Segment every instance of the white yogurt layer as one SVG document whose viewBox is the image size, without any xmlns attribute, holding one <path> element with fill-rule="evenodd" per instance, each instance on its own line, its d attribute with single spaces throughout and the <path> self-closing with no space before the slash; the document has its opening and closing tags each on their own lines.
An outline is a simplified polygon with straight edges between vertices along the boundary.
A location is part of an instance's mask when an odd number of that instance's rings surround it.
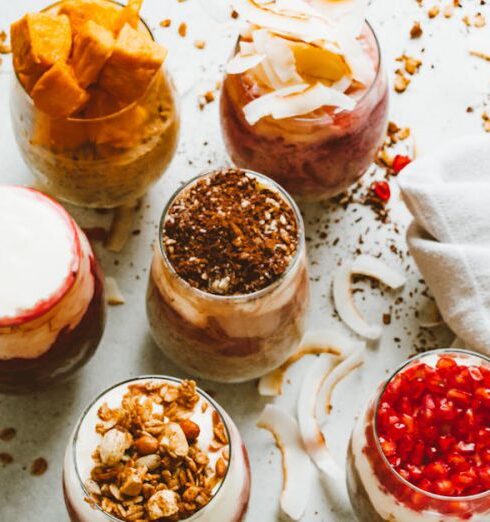
<svg viewBox="0 0 490 522">
<path fill-rule="evenodd" d="M 75 248 L 75 232 L 71 219 L 62 208 L 40 193 L 22 187 L 8 186 L 0 186 L 0 236 L 1 240 L 0 257 L 0 320 L 13 319 L 25 312 L 33 309 L 41 301 L 49 299 L 63 288 L 64 283 L 72 270 L 77 268 L 78 261 Z"/>
<path fill-rule="evenodd" d="M 83 318 L 94 295 L 95 283 L 92 271 L 93 253 L 88 240 L 64 209 L 40 193 L 20 187 L 0 187 L 0 238 L 6 237 L 7 246 L 0 248 L 0 321 L 16 320 L 19 314 L 29 312 L 29 317 L 7 327 L 0 325 L 0 361 L 14 358 L 33 359 L 41 356 L 51 348 L 62 330 L 72 331 Z M 40 314 L 30 313 L 39 303 L 58 294 L 62 297 L 58 302 L 55 298 L 52 305 L 40 310 Z M 67 279 L 72 274 L 75 279 L 63 295 Z"/>
<path fill-rule="evenodd" d="M 66 450 L 64 469 L 64 481 L 66 496 L 81 522 L 101 522 L 109 520 L 117 520 L 98 509 L 94 509 L 85 502 L 86 493 L 82 489 L 81 483 L 87 480 L 94 465 L 92 454 L 102 440 L 102 436 L 95 431 L 95 425 L 101 422 L 97 414 L 99 408 L 105 403 L 111 408 L 121 407 L 122 396 L 128 392 L 128 385 L 143 381 L 163 381 L 177 386 L 179 382 L 151 377 L 124 383 L 113 388 L 96 400 L 86 413 Z M 222 454 L 224 448 L 215 452 L 209 451 L 209 445 L 214 439 L 212 415 L 217 410 L 230 432 L 230 446 L 230 458 L 229 467 L 224 479 L 216 485 L 214 491 L 215 495 L 209 504 L 192 516 L 189 520 L 199 520 L 203 522 L 229 522 L 236 520 L 237 512 L 240 508 L 240 494 L 248 480 L 247 471 L 241 448 L 241 440 L 235 426 L 224 412 L 216 409 L 200 394 L 200 400 L 196 405 L 190 419 L 201 427 L 197 446 L 210 457 L 209 465 L 214 468 L 217 460 Z M 204 403 L 209 404 L 205 412 L 201 411 Z"/>
</svg>

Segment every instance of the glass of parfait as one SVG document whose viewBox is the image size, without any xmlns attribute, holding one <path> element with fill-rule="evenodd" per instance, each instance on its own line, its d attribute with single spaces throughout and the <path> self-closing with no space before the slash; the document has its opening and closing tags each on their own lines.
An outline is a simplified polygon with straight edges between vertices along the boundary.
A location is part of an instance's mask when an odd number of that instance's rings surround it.
<svg viewBox="0 0 490 522">
<path fill-rule="evenodd" d="M 167 356 L 191 374 L 217 381 L 236 382 L 252 379 L 264 374 L 283 363 L 295 350 L 303 336 L 309 297 L 309 290 L 303 222 L 297 206 L 282 188 L 266 177 L 249 171 L 231 169 L 203 174 L 190 181 L 172 197 L 163 212 L 157 244 L 154 251 L 147 293 L 147 311 L 152 334 L 157 344 Z"/>
<path fill-rule="evenodd" d="M 60 199 L 84 207 L 110 208 L 134 204 L 161 176 L 172 159 L 178 142 L 179 120 L 175 89 L 164 64 L 167 51 L 156 43 L 150 30 L 139 16 L 131 1 L 125 7 L 110 0 L 85 1 L 79 0 L 62 0 L 37 13 L 29 13 L 11 26 L 14 72 L 11 94 L 11 115 L 16 139 L 23 157 L 42 189 Z M 26 54 L 25 41 L 31 42 L 31 51 Z"/>
<path fill-rule="evenodd" d="M 105 307 L 103 277 L 87 238 L 63 207 L 42 193 L 25 187 L 0 185 L 0 236 L 2 240 L 0 261 L 0 392 L 21 393 L 44 387 L 65 378 L 87 362 L 93 354 L 102 336 L 105 322 Z"/>
<path fill-rule="evenodd" d="M 223 137 L 230 157 L 237 166 L 261 172 L 278 182 L 295 198 L 302 201 L 316 201 L 332 197 L 344 191 L 364 174 L 373 160 L 386 131 L 389 93 L 386 75 L 382 63 L 379 45 L 372 27 L 365 21 L 361 3 L 309 0 L 303 4 L 304 11 L 294 4 L 286 6 L 274 1 L 260 6 L 250 0 L 246 0 L 236 9 L 251 26 L 239 36 L 233 59 L 228 63 L 221 94 L 221 125 Z"/>
<path fill-rule="evenodd" d="M 209 522 L 230 521 L 242 522 L 246 514 L 250 493 L 251 476 L 247 452 L 237 428 L 226 412 L 211 398 L 196 387 L 194 382 L 161 376 L 144 376 L 117 384 L 102 393 L 84 411 L 67 446 L 63 474 L 63 485 L 65 501 L 71 522 L 181 520 Z"/>
<path fill-rule="evenodd" d="M 348 454 L 348 489 L 357 518 L 362 522 L 373 522 L 389 520 L 394 522 L 431 521 L 457 522 L 463 520 L 482 521 L 490 518 L 490 358 L 463 350 L 449 349 L 428 352 L 409 360 L 379 387 L 374 397 L 358 420 L 352 436 Z"/>
</svg>

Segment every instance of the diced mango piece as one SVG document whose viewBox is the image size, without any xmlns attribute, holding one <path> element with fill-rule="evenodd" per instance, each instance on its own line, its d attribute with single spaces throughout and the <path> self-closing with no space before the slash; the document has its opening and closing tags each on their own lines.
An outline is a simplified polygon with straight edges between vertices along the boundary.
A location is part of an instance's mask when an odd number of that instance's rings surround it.
<svg viewBox="0 0 490 522">
<path fill-rule="evenodd" d="M 89 96 L 87 92 L 79 86 L 71 68 L 66 64 L 62 62 L 58 62 L 42 76 L 35 85 L 31 94 L 34 103 L 37 108 L 53 117 L 66 117 L 78 111 L 87 101 Z"/>
<path fill-rule="evenodd" d="M 145 35 L 126 24 L 120 32 L 116 40 L 113 52 L 103 69 L 99 77 L 99 85 L 122 102 L 129 103 L 141 97 L 145 92 L 151 80 L 164 61 L 167 51 Z"/>
<path fill-rule="evenodd" d="M 123 103 L 117 101 L 114 97 L 95 84 L 94 86 L 89 87 L 88 91 L 90 98 L 83 110 L 83 117 L 88 119 L 101 118 L 115 113 L 119 111 L 124 107 Z"/>
<path fill-rule="evenodd" d="M 114 38 L 111 31 L 89 20 L 80 29 L 74 39 L 71 63 L 76 77 L 80 86 L 86 87 L 96 82 L 100 72 L 105 64 L 111 53 L 114 45 Z"/>
<path fill-rule="evenodd" d="M 59 10 L 59 14 L 67 14 L 71 23 L 72 30 L 74 34 L 78 33 L 84 24 L 90 20 L 100 25 L 114 33 L 116 29 L 122 8 L 116 4 L 103 0 L 69 0 L 62 3 Z"/>
<path fill-rule="evenodd" d="M 57 61 L 66 61 L 70 53 L 72 42 L 72 35 L 69 20 L 66 16 L 41 13 L 28 13 L 21 19 L 11 25 L 11 41 L 15 71 L 19 74 L 30 75 L 38 77 Z"/>
<path fill-rule="evenodd" d="M 342 56 L 325 49 L 308 44 L 299 43 L 295 43 L 292 47 L 298 74 L 307 79 L 323 80 L 329 82 L 335 82 L 341 79 L 345 75 L 350 74 L 350 69 Z"/>
</svg>

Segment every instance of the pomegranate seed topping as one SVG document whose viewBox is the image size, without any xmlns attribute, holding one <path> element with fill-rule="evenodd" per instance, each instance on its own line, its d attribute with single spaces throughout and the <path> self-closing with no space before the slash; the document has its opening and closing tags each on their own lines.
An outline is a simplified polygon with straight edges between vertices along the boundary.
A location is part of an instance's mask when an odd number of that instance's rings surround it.
<svg viewBox="0 0 490 522">
<path fill-rule="evenodd" d="M 386 203 L 391 197 L 391 192 L 389 184 L 385 181 L 376 181 L 371 184 L 371 189 L 378 199 Z"/>
<path fill-rule="evenodd" d="M 412 161 L 408 156 L 402 155 L 396 155 L 393 160 L 393 164 L 392 166 L 394 173 L 398 174 L 400 171 Z"/>
<path fill-rule="evenodd" d="M 454 497 L 467 496 L 490 490 L 490 369 L 485 366 L 466 366 L 459 363 L 457 357 L 441 356 L 433 367 L 419 361 L 398 373 L 386 387 L 380 399 L 377 415 L 378 435 L 382 450 L 391 465 L 401 476 L 421 489 L 440 495 Z M 402 498 L 413 506 L 423 505 L 423 500 L 410 494 Z M 463 503 L 454 501 L 455 509 L 464 519 L 467 513 L 457 509 L 466 509 Z"/>
</svg>

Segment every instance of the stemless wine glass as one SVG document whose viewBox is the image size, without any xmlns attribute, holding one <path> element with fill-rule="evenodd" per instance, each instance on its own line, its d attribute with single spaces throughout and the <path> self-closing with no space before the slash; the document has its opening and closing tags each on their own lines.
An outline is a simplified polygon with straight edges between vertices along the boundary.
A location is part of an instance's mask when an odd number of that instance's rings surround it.
<svg viewBox="0 0 490 522">
<path fill-rule="evenodd" d="M 0 311 L 0 392 L 15 393 L 24 393 L 56 383 L 70 375 L 87 362 L 96 350 L 104 331 L 105 317 L 104 278 L 87 238 L 63 207 L 40 192 L 23 187 L 0 186 L 0 199 L 5 205 L 0 213 L 0 226 L 14 227 L 17 238 L 9 242 L 4 230 L 3 242 L 11 247 L 1 254 L 7 261 L 7 273 L 1 274 L 13 281 L 8 291 L 23 296 L 30 295 L 28 301 L 13 297 L 15 301 L 27 306 L 5 317 L 4 310 Z M 39 278 L 47 278 L 46 271 L 39 267 L 55 264 L 54 256 L 70 256 L 72 265 L 63 268 L 67 272 L 59 288 Z M 75 248 L 69 253 L 53 245 L 53 224 L 55 220 L 63 224 Z M 19 256 L 26 256 L 30 251 L 22 245 L 22 241 L 32 241 L 34 233 L 43 250 L 37 259 L 28 259 L 35 264 L 29 268 L 29 274 L 24 273 L 26 262 L 19 263 Z M 22 211 L 29 211 L 39 217 L 39 224 L 31 221 Z M 18 207 L 14 215 L 6 208 L 8 200 Z M 31 286 L 44 289 L 42 295 L 31 292 Z M 41 222 L 50 216 L 51 229 Z M 36 206 L 46 210 L 42 213 L 36 213 Z M 35 283 L 27 288 L 30 282 L 37 279 Z M 4 286 L 0 292 L 8 292 Z"/>
<path fill-rule="evenodd" d="M 249 294 L 231 296 L 211 294 L 192 286 L 178 275 L 169 260 L 162 243 L 163 227 L 168 210 L 179 195 L 200 180 L 213 174 L 208 173 L 193 179 L 175 193 L 163 211 L 158 239 L 154 252 L 147 293 L 147 311 L 152 334 L 157 344 L 167 356 L 191 374 L 221 382 L 240 382 L 261 376 L 284 362 L 297 347 L 303 336 L 309 299 L 309 288 L 303 220 L 296 204 L 284 190 L 271 180 L 257 173 L 246 171 L 247 175 L 255 177 L 260 184 L 279 194 L 286 203 L 293 210 L 299 232 L 297 251 L 291 263 L 281 277 L 267 287 Z"/>
<path fill-rule="evenodd" d="M 121 520 L 103 511 L 99 505 L 92 505 L 85 501 L 90 495 L 85 484 L 90 475 L 92 452 L 95 448 L 92 444 L 98 445 L 94 428 L 98 422 L 97 412 L 104 402 L 113 408 L 130 385 L 150 381 L 166 382 L 178 385 L 182 380 L 166 376 L 142 376 L 119 383 L 102 392 L 86 409 L 82 415 L 67 446 L 64 462 L 63 477 L 63 486 L 65 502 L 71 522 L 117 522 Z M 198 388 L 197 392 L 203 401 L 209 405 L 209 413 L 217 412 L 225 427 L 229 448 L 229 462 L 226 474 L 209 502 L 191 516 L 184 519 L 190 522 L 226 522 L 233 521 L 240 522 L 244 519 L 249 501 L 251 481 L 250 468 L 247 451 L 236 426 L 228 414 L 210 397 Z"/>
<path fill-rule="evenodd" d="M 36 178 L 41 188 L 59 199 L 84 207 L 110 208 L 133 203 L 145 193 L 161 176 L 173 157 L 178 142 L 179 118 L 175 89 L 164 66 L 156 73 L 142 97 L 118 111 L 101 117 L 87 118 L 76 117 L 54 118 L 36 108 L 31 98 L 24 88 L 18 76 L 14 75 L 11 93 L 11 115 L 15 136 L 23 158 Z M 141 19 L 139 29 L 154 39 L 150 30 Z M 63 2 L 59 2 L 43 10 L 47 12 L 55 12 Z M 112 0 L 103 0 L 114 4 Z"/>
<path fill-rule="evenodd" d="M 360 38 L 365 50 L 366 60 L 372 60 L 375 71 L 372 83 L 353 96 L 357 103 L 353 110 L 337 110 L 333 107 L 324 107 L 302 116 L 280 119 L 265 116 L 254 125 L 250 125 L 245 119 L 243 107 L 263 92 L 255 77 L 249 72 L 238 74 L 227 74 L 223 81 L 220 106 L 222 132 L 228 152 L 232 160 L 238 167 L 250 169 L 265 174 L 279 183 L 296 199 L 303 201 L 316 201 L 332 197 L 342 192 L 363 175 L 373 160 L 385 133 L 388 115 L 388 102 L 389 96 L 387 79 L 383 66 L 378 42 L 371 26 L 366 22 Z"/>
<path fill-rule="evenodd" d="M 454 360 L 459 364 L 479 369 L 486 368 L 488 372 L 482 378 L 483 386 L 490 387 L 490 358 L 464 350 L 450 349 L 428 352 L 411 359 L 396 370 L 394 374 L 381 384 L 357 422 L 352 435 L 348 453 L 347 480 L 350 498 L 357 518 L 362 522 L 380 522 L 389 520 L 393 522 L 432 521 L 456 522 L 466 520 L 482 522 L 490 519 L 490 489 L 473 495 L 465 496 L 447 496 L 422 489 L 397 472 L 386 456 L 382 448 L 378 432 L 379 428 L 378 413 L 384 392 L 390 383 L 398 383 L 400 375 L 423 362 L 433 368 L 443 356 L 446 360 Z M 465 470 L 469 469 L 474 457 L 472 452 L 449 457 L 458 459 L 458 466 Z M 427 451 L 442 451 L 442 446 L 431 442 L 429 433 L 421 445 L 427 446 Z M 482 434 L 487 437 L 476 444 L 487 445 L 487 450 L 482 452 L 488 460 L 490 453 L 490 447 L 488 439 L 490 424 Z M 423 378 L 421 384 L 414 382 L 410 386 L 425 386 L 426 382 Z M 435 417 L 431 422 L 431 427 L 438 421 Z M 482 372 L 474 372 L 478 379 Z M 418 472 L 415 466 L 411 471 Z M 411 444 L 409 440 L 403 443 Z M 451 481 L 452 477 L 446 477 Z"/>
</svg>

